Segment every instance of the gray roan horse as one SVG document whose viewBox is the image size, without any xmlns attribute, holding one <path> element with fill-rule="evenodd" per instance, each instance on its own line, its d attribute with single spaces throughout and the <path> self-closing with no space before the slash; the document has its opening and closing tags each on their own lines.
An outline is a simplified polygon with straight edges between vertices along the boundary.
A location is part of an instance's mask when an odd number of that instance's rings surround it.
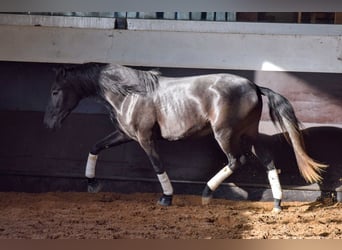
<svg viewBox="0 0 342 250">
<path fill-rule="evenodd" d="M 95 97 L 101 100 L 108 106 L 117 129 L 102 140 L 95 144 L 90 151 L 86 167 L 86 176 L 88 180 L 88 189 L 96 189 L 98 184 L 95 178 L 95 168 L 97 157 L 100 151 L 109 147 L 116 146 L 134 140 L 138 142 L 146 153 L 161 184 L 163 194 L 158 203 L 162 205 L 172 205 L 173 187 L 164 168 L 161 163 L 155 143 L 156 138 L 163 138 L 169 140 L 177 140 L 191 136 L 200 136 L 212 134 L 228 159 L 228 164 L 207 182 L 202 195 L 202 203 L 208 204 L 215 189 L 239 166 L 243 164 L 252 157 L 260 160 L 267 172 L 274 199 L 274 211 L 281 211 L 282 192 L 277 172 L 270 153 L 258 140 L 258 129 L 262 108 L 262 95 L 267 96 L 272 123 L 279 124 L 282 130 L 288 133 L 289 142 L 293 146 L 299 169 L 303 177 L 309 182 L 316 182 L 321 180 L 320 172 L 327 166 L 316 162 L 305 153 L 304 146 L 300 132 L 299 123 L 292 107 L 288 100 L 270 89 L 258 86 L 245 78 L 229 74 L 214 74 L 175 78 L 163 77 L 158 72 L 138 70 L 114 64 L 106 64 L 88 63 L 68 68 L 62 68 L 57 72 L 56 79 L 51 89 L 51 99 L 47 107 L 44 119 L 45 124 L 50 128 L 60 127 L 62 122 L 78 104 L 81 99 L 88 97 Z"/>
</svg>

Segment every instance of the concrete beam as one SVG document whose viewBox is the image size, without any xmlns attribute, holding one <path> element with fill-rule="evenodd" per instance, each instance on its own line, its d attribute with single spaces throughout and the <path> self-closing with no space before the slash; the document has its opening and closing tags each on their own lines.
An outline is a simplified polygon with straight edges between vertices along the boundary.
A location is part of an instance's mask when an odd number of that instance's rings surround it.
<svg viewBox="0 0 342 250">
<path fill-rule="evenodd" d="M 99 28 L 95 25 L 90 28 L 74 28 L 66 27 L 11 25 L 9 23 L 0 25 L 0 60 L 11 61 L 46 62 L 66 63 L 103 62 L 113 62 L 126 65 L 165 67 L 203 68 L 278 71 L 292 71 L 338 73 L 342 72 L 342 35 L 337 29 L 339 25 L 306 26 L 312 27 L 311 31 L 304 31 L 303 26 L 278 25 L 278 29 L 282 27 L 284 32 L 276 32 L 276 26 L 268 24 L 249 25 L 236 23 L 204 22 L 201 28 L 199 22 L 167 21 L 140 22 L 129 20 L 128 25 L 128 30 L 118 30 L 111 28 Z M 256 27 L 257 31 L 252 33 L 252 27 Z M 182 22 L 187 25 L 183 26 L 178 22 Z M 241 28 L 242 32 L 238 32 Z"/>
</svg>

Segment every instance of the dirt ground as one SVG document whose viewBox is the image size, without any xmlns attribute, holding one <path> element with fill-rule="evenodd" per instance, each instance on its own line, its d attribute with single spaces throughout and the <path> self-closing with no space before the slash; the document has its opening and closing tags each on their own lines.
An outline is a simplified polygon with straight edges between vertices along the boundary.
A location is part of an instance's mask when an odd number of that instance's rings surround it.
<svg viewBox="0 0 342 250">
<path fill-rule="evenodd" d="M 39 194 L 19 193 L 0 193 L 0 239 L 142 239 L 251 239 L 312 238 L 337 238 L 342 239 L 342 203 L 322 203 L 284 202 L 282 212 L 278 214 L 271 213 L 272 207 L 272 202 L 264 202 L 232 201 L 215 198 L 209 206 L 202 206 L 200 197 L 188 195 L 174 195 L 174 205 L 170 207 L 161 207 L 155 204 L 160 194 L 129 194 L 99 193 L 95 194 L 85 193 L 43 193 Z"/>
</svg>

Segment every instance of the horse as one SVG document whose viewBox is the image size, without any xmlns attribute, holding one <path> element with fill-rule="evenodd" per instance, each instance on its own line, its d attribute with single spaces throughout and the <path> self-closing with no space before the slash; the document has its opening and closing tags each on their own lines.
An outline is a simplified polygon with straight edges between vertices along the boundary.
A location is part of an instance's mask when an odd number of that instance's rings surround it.
<svg viewBox="0 0 342 250">
<path fill-rule="evenodd" d="M 159 205 L 168 206 L 172 204 L 173 192 L 173 187 L 159 156 L 155 141 L 159 138 L 170 140 L 178 140 L 192 136 L 213 136 L 227 158 L 228 163 L 206 183 L 202 195 L 202 204 L 209 204 L 214 192 L 224 180 L 230 176 L 237 168 L 248 161 L 257 159 L 265 168 L 271 188 L 274 201 L 273 211 L 281 212 L 282 191 L 277 170 L 274 164 L 270 151 L 259 139 L 258 125 L 260 121 L 263 103 L 262 96 L 267 96 L 270 116 L 275 126 L 279 125 L 294 150 L 300 173 L 307 182 L 313 183 L 322 180 L 321 173 L 327 166 L 312 159 L 305 151 L 299 121 L 290 102 L 283 96 L 268 88 L 259 86 L 247 79 L 236 75 L 228 74 L 212 74 L 173 78 L 164 76 L 157 71 L 144 71 L 116 64 L 106 63 L 84 63 L 84 64 L 58 69 L 50 93 L 50 99 L 45 111 L 44 122 L 49 129 L 59 128 L 65 119 L 83 98 L 93 97 L 99 100 L 108 108 L 111 118 L 116 129 L 103 139 L 94 144 L 89 152 L 85 174 L 88 180 L 88 191 L 97 191 L 98 183 L 95 177 L 95 167 L 99 153 L 104 149 L 132 141 L 138 142 L 147 155 L 160 183 L 163 193 L 158 201 Z"/>
</svg>

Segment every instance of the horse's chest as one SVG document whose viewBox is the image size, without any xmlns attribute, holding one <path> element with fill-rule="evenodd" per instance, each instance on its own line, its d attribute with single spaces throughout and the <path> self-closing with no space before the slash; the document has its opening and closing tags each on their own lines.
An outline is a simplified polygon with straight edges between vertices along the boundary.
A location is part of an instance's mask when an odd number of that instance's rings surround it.
<svg viewBox="0 0 342 250">
<path fill-rule="evenodd" d="M 111 105 L 113 109 L 117 122 L 122 131 L 124 132 L 131 137 L 134 138 L 136 133 L 135 128 L 136 128 L 137 118 L 138 120 L 137 115 L 139 107 L 141 107 L 139 96 L 137 96 L 131 95 L 133 96 L 128 96 L 122 100 L 118 101 L 112 97 L 111 96 L 107 96 L 107 100 Z"/>
</svg>

